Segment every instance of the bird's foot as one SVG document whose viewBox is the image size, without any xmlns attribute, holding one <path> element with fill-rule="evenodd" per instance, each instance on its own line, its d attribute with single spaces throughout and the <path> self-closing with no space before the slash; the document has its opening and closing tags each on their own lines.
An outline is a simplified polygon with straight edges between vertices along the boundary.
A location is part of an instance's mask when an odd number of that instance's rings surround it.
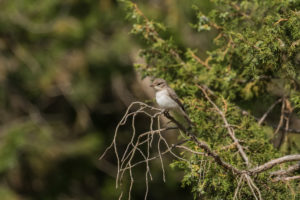
<svg viewBox="0 0 300 200">
<path fill-rule="evenodd" d="M 163 111 L 163 112 L 166 117 L 170 116 L 169 112 L 170 111 L 166 109 L 164 110 Z"/>
</svg>

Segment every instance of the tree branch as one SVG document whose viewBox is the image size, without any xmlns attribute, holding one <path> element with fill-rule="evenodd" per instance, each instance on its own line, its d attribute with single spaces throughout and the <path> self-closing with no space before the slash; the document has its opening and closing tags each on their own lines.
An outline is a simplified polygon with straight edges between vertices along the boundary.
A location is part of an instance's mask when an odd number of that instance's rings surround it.
<svg viewBox="0 0 300 200">
<path fill-rule="evenodd" d="M 194 133 L 187 129 L 170 115 L 167 111 L 163 114 L 180 128 L 179 129 L 188 135 L 191 139 L 191 141 L 195 142 L 199 148 L 203 149 L 207 155 L 212 157 L 215 161 L 215 162 L 221 166 L 226 170 L 231 171 L 236 174 L 241 174 L 246 172 L 244 170 L 240 170 L 226 162 L 222 160 L 222 158 L 217 154 L 204 142 L 199 140 Z"/>
<path fill-rule="evenodd" d="M 277 127 L 274 133 L 274 135 L 276 135 L 282 126 L 283 124 L 284 117 L 285 103 L 285 98 L 283 97 L 281 110 L 281 114 L 279 122 Z"/>
<path fill-rule="evenodd" d="M 221 117 L 230 136 L 236 145 L 241 156 L 245 162 L 246 166 L 250 167 L 249 166 L 249 160 L 246 154 L 243 149 L 243 148 L 240 144 L 238 139 L 236 138 L 234 130 L 230 125 L 227 120 L 224 113 L 221 110 L 210 98 L 206 92 L 204 88 L 203 88 L 199 85 L 196 86 L 204 93 L 204 94 L 206 98 L 213 106 L 217 111 Z"/>
<path fill-rule="evenodd" d="M 268 115 L 278 103 L 279 103 L 284 99 L 281 98 L 279 99 L 272 104 L 260 119 L 258 122 L 259 125 L 263 124 L 262 123 Z"/>
<path fill-rule="evenodd" d="M 296 154 L 294 155 L 289 155 L 278 158 L 270 161 L 264 164 L 249 170 L 249 172 L 253 174 L 257 174 L 270 169 L 279 164 L 287 162 L 298 161 L 300 160 L 300 154 Z"/>
<path fill-rule="evenodd" d="M 282 176 L 293 173 L 294 172 L 298 170 L 300 170 L 300 162 L 298 162 L 298 163 L 289 167 L 287 168 L 289 169 L 284 170 L 280 170 L 273 172 L 270 173 L 270 175 L 275 176 Z"/>
<path fill-rule="evenodd" d="M 279 181 L 288 181 L 293 180 L 300 179 L 300 175 L 296 176 L 288 177 L 278 177 L 273 180 L 274 182 Z"/>
</svg>

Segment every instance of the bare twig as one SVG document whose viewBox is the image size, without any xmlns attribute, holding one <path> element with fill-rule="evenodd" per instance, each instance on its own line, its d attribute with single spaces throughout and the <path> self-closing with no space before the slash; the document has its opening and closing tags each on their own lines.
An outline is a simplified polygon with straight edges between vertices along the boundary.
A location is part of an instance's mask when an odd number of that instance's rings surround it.
<svg viewBox="0 0 300 200">
<path fill-rule="evenodd" d="M 156 159 L 165 154 L 170 152 L 170 151 L 174 149 L 178 146 L 187 142 L 188 141 L 190 140 L 184 140 L 182 141 L 181 141 L 176 144 L 171 145 L 169 149 L 168 149 L 163 152 L 161 152 L 161 155 L 153 156 L 153 157 L 148 159 L 148 161 L 151 161 Z M 119 171 L 124 171 L 137 166 L 138 165 L 139 165 L 146 162 L 146 160 L 142 160 L 134 164 L 130 167 L 123 168 Z M 181 158 L 177 156 L 176 158 L 183 159 Z M 183 161 L 187 161 L 187 162 L 189 161 L 185 160 Z"/>
<path fill-rule="evenodd" d="M 246 166 L 250 167 L 249 166 L 249 160 L 246 154 L 243 149 L 243 148 L 240 144 L 238 139 L 236 138 L 234 129 L 231 127 L 226 118 L 224 113 L 221 110 L 210 98 L 204 88 L 201 87 L 203 86 L 197 85 L 198 88 L 202 91 L 206 98 L 213 106 L 217 111 L 219 115 L 220 115 L 229 134 L 232 139 L 236 145 L 240 154 L 245 162 Z"/>
<path fill-rule="evenodd" d="M 244 182 L 243 178 L 244 180 L 244 175 L 241 175 L 239 180 L 238 183 L 238 184 L 235 190 L 233 200 L 237 199 L 237 196 L 241 187 L 242 187 L 242 183 Z"/>
<path fill-rule="evenodd" d="M 159 134 L 158 149 L 159 158 L 161 163 L 161 167 L 163 172 L 163 179 L 164 183 L 166 181 L 165 177 L 165 173 L 163 161 L 160 147 L 160 143 L 162 139 L 162 138 L 161 134 Z M 158 118 L 157 122 L 158 128 L 159 130 L 160 128 L 160 121 L 159 119 L 161 118 Z"/>
<path fill-rule="evenodd" d="M 174 156 L 178 159 L 183 160 L 189 163 L 189 161 L 175 154 L 172 150 L 177 147 L 187 150 L 191 152 L 196 153 L 196 152 L 182 145 L 190 139 L 184 140 L 176 144 L 170 146 L 167 141 L 161 133 L 169 130 L 178 129 L 177 127 L 170 127 L 160 128 L 160 118 L 163 114 L 163 110 L 153 107 L 141 102 L 133 102 L 126 111 L 124 116 L 118 124 L 116 128 L 113 140 L 110 146 L 105 150 L 103 154 L 99 159 L 102 159 L 107 153 L 109 149 L 113 148 L 115 152 L 117 163 L 116 188 L 122 183 L 125 172 L 129 171 L 130 181 L 128 199 L 131 199 L 131 193 L 134 183 L 134 179 L 132 169 L 136 166 L 140 164 L 145 163 L 146 170 L 145 171 L 145 180 L 146 186 L 145 199 L 147 199 L 149 188 L 149 181 L 153 179 L 150 171 L 149 161 L 159 158 L 161 162 L 161 165 L 163 173 L 163 179 L 165 182 L 165 171 L 163 162 L 162 155 L 169 153 Z M 132 117 L 131 126 L 132 130 L 132 134 L 129 143 L 128 143 L 122 156 L 120 154 L 118 148 L 117 141 L 118 131 L 120 127 L 124 125 L 129 121 L 129 117 Z M 149 131 L 137 135 L 136 125 L 135 123 L 137 114 L 143 114 L 150 118 L 150 124 Z M 158 135 L 157 147 L 158 155 L 156 156 L 152 156 L 150 151 L 154 140 L 154 135 Z M 142 161 L 136 162 L 138 163 L 133 163 L 133 159 L 138 152 L 142 157 Z M 141 146 L 146 144 L 146 152 L 143 152 Z M 154 122 L 157 118 L 157 129 L 154 129 Z M 163 152 L 161 148 L 163 143 L 167 149 Z M 119 198 L 120 200 L 123 194 L 122 192 Z M 202 152 L 197 152 L 199 155 Z"/>
<path fill-rule="evenodd" d="M 193 51 L 190 52 L 192 57 L 193 58 L 199 63 L 208 69 L 211 69 L 211 65 L 210 67 L 209 64 L 204 61 L 203 61 L 196 55 L 195 54 Z"/>
<path fill-rule="evenodd" d="M 248 174 L 246 174 L 244 175 L 249 187 L 252 192 L 252 193 L 256 200 L 262 200 L 261 194 L 260 191 L 251 178 Z"/>
<path fill-rule="evenodd" d="M 279 122 L 276 129 L 274 133 L 274 135 L 276 135 L 282 126 L 283 124 L 284 117 L 285 103 L 285 97 L 283 97 L 282 100 L 281 114 Z"/>
<path fill-rule="evenodd" d="M 277 147 L 279 149 L 283 143 L 286 138 L 289 128 L 290 118 L 292 114 L 293 110 L 292 106 L 291 105 L 291 104 L 288 99 L 285 99 L 285 115 L 286 113 L 285 122 L 285 127 L 283 133 L 281 135 L 279 143 Z"/>
<path fill-rule="evenodd" d="M 242 173 L 238 182 L 238 184 L 235 190 L 233 200 L 237 199 L 237 196 L 239 192 L 242 187 L 244 182 L 247 182 L 248 185 L 252 194 L 256 200 L 262 200 L 261 193 L 259 189 L 255 184 L 251 177 L 246 173 Z"/>
<path fill-rule="evenodd" d="M 276 25 L 283 21 L 288 21 L 288 19 L 286 18 L 280 18 L 279 20 L 274 23 L 274 25 Z"/>
<path fill-rule="evenodd" d="M 285 127 L 283 133 L 281 135 L 278 146 L 277 147 L 279 150 L 280 148 L 284 142 L 284 141 L 286 138 L 287 133 L 288 133 L 289 126 L 291 114 L 290 112 L 286 118 L 285 116 L 286 121 L 285 122 Z"/>
<path fill-rule="evenodd" d="M 177 145 L 177 148 L 180 148 L 185 150 L 191 153 L 200 155 L 204 155 L 206 154 L 202 152 L 198 152 L 191 149 L 185 146 L 181 145 Z"/>
<path fill-rule="evenodd" d="M 242 113 L 242 114 L 251 116 L 257 121 L 258 121 L 262 118 L 259 118 L 250 114 L 250 113 L 245 110 L 244 110 L 241 108 L 237 106 L 237 107 Z M 290 133 L 298 133 L 298 134 L 300 133 L 300 129 L 298 129 L 288 128 L 287 132 Z M 269 126 L 275 129 L 279 128 L 278 127 L 278 124 L 277 126 L 272 124 L 267 124 L 267 126 Z M 279 130 L 284 131 L 285 129 L 285 128 L 281 126 Z M 211 94 L 213 94 L 212 92 Z"/>
<path fill-rule="evenodd" d="M 277 177 L 274 179 L 273 180 L 274 182 L 279 181 L 287 181 L 299 179 L 300 181 L 300 175 L 296 176 L 286 177 Z"/>
<path fill-rule="evenodd" d="M 260 119 L 258 122 L 258 123 L 260 126 L 268 115 L 278 103 L 282 102 L 282 98 L 279 99 L 272 104 Z"/>
<path fill-rule="evenodd" d="M 296 163 L 296 164 L 289 167 L 287 168 L 289 169 L 284 170 L 280 170 L 273 172 L 270 173 L 270 175 L 275 176 L 282 176 L 290 174 L 298 170 L 300 170 L 300 162 Z"/>
<path fill-rule="evenodd" d="M 257 174 L 270 169 L 279 164 L 287 162 L 298 161 L 300 160 L 300 154 L 297 154 L 293 155 L 289 155 L 278 158 L 270 161 L 266 163 L 254 168 L 249 170 L 249 172 L 253 174 Z"/>
</svg>

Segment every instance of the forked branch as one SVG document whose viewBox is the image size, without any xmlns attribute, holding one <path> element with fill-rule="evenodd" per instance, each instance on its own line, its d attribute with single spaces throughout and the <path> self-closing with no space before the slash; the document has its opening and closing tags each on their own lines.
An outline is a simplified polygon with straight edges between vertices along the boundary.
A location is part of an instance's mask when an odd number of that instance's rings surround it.
<svg viewBox="0 0 300 200">
<path fill-rule="evenodd" d="M 248 166 L 249 168 L 250 165 L 248 157 L 244 151 L 243 147 L 240 144 L 238 139 L 236 138 L 234 129 L 232 127 L 228 122 L 225 115 L 219 107 L 211 100 L 206 91 L 202 86 L 198 85 L 196 86 L 202 91 L 205 96 L 205 97 L 213 106 L 221 117 L 223 121 L 225 126 L 227 129 L 229 135 L 232 139 L 236 145 L 241 156 L 245 162 L 246 166 Z"/>
</svg>

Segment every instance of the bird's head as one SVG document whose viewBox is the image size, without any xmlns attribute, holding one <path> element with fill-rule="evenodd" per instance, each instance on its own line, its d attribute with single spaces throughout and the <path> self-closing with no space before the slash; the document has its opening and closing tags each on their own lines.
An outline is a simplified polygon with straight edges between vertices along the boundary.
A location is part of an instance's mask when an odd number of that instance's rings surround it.
<svg viewBox="0 0 300 200">
<path fill-rule="evenodd" d="M 165 80 L 160 78 L 158 78 L 154 80 L 150 86 L 154 88 L 156 91 L 160 91 L 166 88 L 167 86 L 167 84 Z"/>
</svg>

